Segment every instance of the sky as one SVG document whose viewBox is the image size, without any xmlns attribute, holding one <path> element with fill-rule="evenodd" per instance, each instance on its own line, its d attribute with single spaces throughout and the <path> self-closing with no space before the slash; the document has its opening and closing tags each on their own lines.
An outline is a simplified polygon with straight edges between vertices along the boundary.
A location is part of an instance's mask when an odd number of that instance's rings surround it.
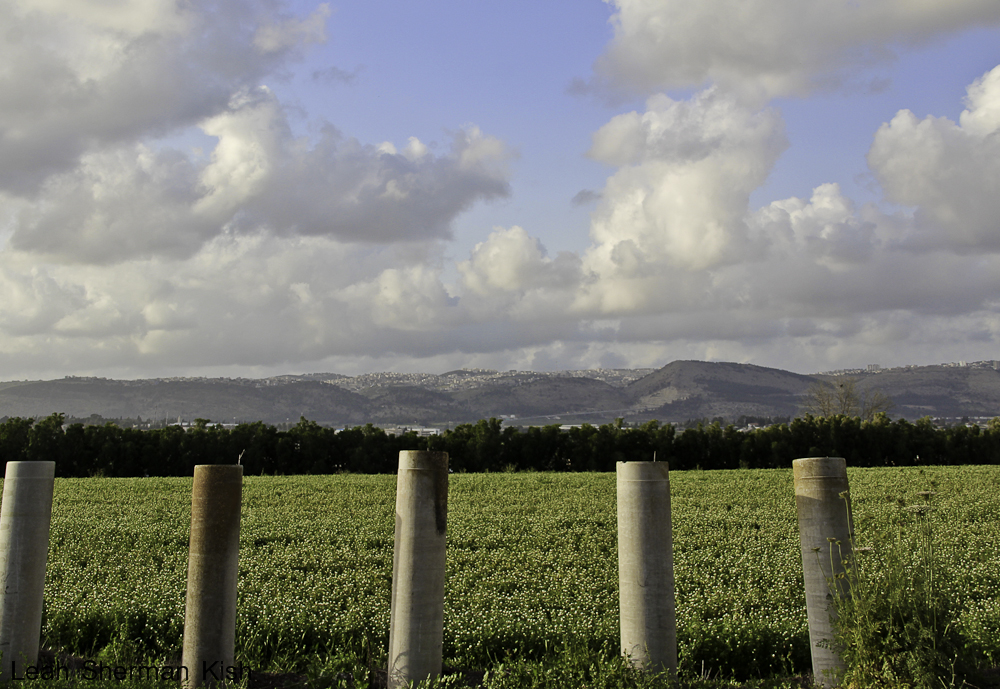
<svg viewBox="0 0 1000 689">
<path fill-rule="evenodd" d="M 529 370 L 660 367 L 679 358 L 748 363 L 807 373 L 846 368 L 1000 359 L 1000 4 L 994 0 L 632 0 L 283 2 L 272 0 L 0 0 L 0 378 L 216 376 L 261 377 L 287 373 L 442 372 L 463 367 Z"/>
</svg>

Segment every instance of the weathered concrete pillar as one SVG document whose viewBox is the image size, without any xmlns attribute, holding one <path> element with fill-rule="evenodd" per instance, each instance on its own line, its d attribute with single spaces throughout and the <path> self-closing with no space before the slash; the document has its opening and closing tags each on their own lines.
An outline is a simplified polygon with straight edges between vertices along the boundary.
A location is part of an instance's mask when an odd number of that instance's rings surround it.
<svg viewBox="0 0 1000 689">
<path fill-rule="evenodd" d="M 398 467 L 388 668 L 389 688 L 405 687 L 408 683 L 439 675 L 442 669 L 442 659 L 448 477 L 448 454 L 444 452 L 400 451 Z"/>
<path fill-rule="evenodd" d="M 243 670 L 234 666 L 239 540 L 243 466 L 239 465 L 196 465 L 194 471 L 192 498 L 192 513 L 182 658 L 182 664 L 188 671 L 186 686 L 193 688 L 227 679 L 241 679 Z"/>
<path fill-rule="evenodd" d="M 646 671 L 677 673 L 677 650 L 669 477 L 668 462 L 617 462 L 617 503 L 621 648 L 635 666 Z"/>
<path fill-rule="evenodd" d="M 24 667 L 37 664 L 42 618 L 44 586 L 53 496 L 55 461 L 8 461 L 6 467 L 0 515 L 0 583 L 2 590 L 0 597 L 0 650 L 2 654 L 0 680 L 5 682 L 15 675 L 22 678 Z"/>
<path fill-rule="evenodd" d="M 845 459 L 829 457 L 797 459 L 793 461 L 794 486 L 799 528 L 814 681 L 817 685 L 829 687 L 837 686 L 839 672 L 845 668 L 837 649 L 820 646 L 822 642 L 832 643 L 834 632 L 831 616 L 835 614 L 831 579 L 845 571 L 842 562 L 851 555 L 851 547 L 849 490 Z M 847 579 L 842 579 L 843 587 L 850 584 Z"/>
</svg>

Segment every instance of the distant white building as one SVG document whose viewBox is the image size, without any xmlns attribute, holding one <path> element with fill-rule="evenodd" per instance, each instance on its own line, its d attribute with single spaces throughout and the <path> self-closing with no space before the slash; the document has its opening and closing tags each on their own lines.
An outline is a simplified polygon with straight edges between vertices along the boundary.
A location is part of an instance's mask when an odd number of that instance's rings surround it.
<svg viewBox="0 0 1000 689">
<path fill-rule="evenodd" d="M 441 435 L 443 429 L 437 428 L 421 427 L 414 427 L 412 428 L 408 427 L 406 428 L 399 429 L 402 434 L 409 432 L 416 433 L 418 437 L 427 437 Z"/>
<path fill-rule="evenodd" d="M 880 364 L 868 364 L 866 370 L 869 373 L 876 373 L 880 372 L 881 368 Z"/>
</svg>

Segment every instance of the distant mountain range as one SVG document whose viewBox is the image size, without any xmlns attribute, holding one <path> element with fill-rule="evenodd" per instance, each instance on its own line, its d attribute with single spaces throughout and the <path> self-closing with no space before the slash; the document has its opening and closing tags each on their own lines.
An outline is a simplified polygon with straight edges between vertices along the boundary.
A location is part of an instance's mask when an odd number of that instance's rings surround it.
<svg viewBox="0 0 1000 689">
<path fill-rule="evenodd" d="M 857 377 L 860 387 L 875 387 L 895 400 L 894 417 L 990 417 L 1000 415 L 1000 373 L 995 362 L 904 367 L 874 371 L 860 370 L 804 375 L 747 364 L 688 361 L 676 361 L 658 369 L 604 369 L 545 373 L 464 369 L 439 375 L 378 373 L 354 377 L 325 373 L 257 379 L 188 378 L 129 380 L 72 377 L 49 381 L 13 381 L 0 383 L 0 416 L 42 417 L 58 411 L 68 417 L 141 418 L 148 421 L 204 418 L 219 422 L 263 421 L 269 423 L 296 422 L 301 416 L 325 424 L 425 427 L 457 424 L 492 417 L 508 417 L 513 424 L 606 423 L 620 416 L 629 421 L 679 422 L 699 418 L 779 417 L 800 415 L 810 387 L 818 381 L 836 381 L 839 376 Z"/>
</svg>

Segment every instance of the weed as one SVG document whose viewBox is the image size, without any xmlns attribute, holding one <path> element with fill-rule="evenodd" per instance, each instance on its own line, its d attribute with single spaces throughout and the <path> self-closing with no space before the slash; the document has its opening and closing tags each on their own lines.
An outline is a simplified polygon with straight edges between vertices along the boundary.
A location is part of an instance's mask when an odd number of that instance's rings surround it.
<svg viewBox="0 0 1000 689">
<path fill-rule="evenodd" d="M 869 535 L 872 545 L 852 548 L 852 552 L 842 559 L 844 573 L 831 580 L 834 611 L 832 618 L 836 634 L 833 644 L 839 651 L 847 667 L 841 681 L 844 687 L 905 687 L 915 689 L 937 689 L 968 686 L 967 680 L 974 671 L 969 645 L 959 632 L 957 613 L 945 593 L 946 570 L 935 549 L 933 491 L 920 491 L 918 504 L 909 505 L 899 498 L 894 518 L 882 531 Z M 852 546 L 856 536 L 851 522 Z"/>
</svg>

